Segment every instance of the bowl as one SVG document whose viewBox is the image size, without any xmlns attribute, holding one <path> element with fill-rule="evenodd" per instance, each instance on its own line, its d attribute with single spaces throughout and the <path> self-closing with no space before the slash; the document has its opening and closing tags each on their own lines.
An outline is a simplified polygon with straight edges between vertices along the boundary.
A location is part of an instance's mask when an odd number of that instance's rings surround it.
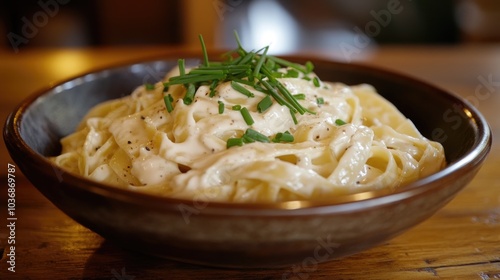
<svg viewBox="0 0 500 280">
<path fill-rule="evenodd" d="M 404 232 L 428 218 L 450 201 L 475 175 L 488 154 L 491 144 L 491 132 L 483 116 L 465 100 L 432 85 L 404 75 L 366 65 L 341 63 L 313 58 L 316 73 L 325 81 L 339 81 L 350 85 L 364 83 L 372 84 L 378 92 L 398 107 L 427 138 L 441 142 L 445 149 L 447 166 L 441 171 L 393 191 L 381 190 L 343 196 L 327 201 L 292 201 L 276 203 L 248 204 L 206 202 L 201 199 L 191 201 L 161 197 L 111 187 L 67 172 L 52 164 L 47 158 L 58 154 L 61 148 L 59 139 L 72 132 L 89 108 L 105 100 L 128 95 L 136 86 L 161 79 L 177 62 L 177 58 L 187 58 L 186 64 L 196 64 L 199 60 L 195 54 L 178 53 L 172 55 L 95 71 L 64 81 L 33 95 L 21 103 L 7 119 L 4 130 L 4 140 L 12 158 L 31 183 L 58 208 L 74 220 L 105 238 L 132 251 L 190 263 L 221 267 L 281 267 L 300 263 L 312 265 L 357 253 L 382 243 Z M 284 58 L 301 63 L 312 58 L 296 56 Z"/>
</svg>

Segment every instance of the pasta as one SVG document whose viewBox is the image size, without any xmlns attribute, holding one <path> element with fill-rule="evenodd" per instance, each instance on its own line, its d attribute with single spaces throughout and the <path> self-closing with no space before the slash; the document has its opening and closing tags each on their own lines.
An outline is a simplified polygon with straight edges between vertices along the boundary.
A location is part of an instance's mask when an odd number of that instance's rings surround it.
<svg viewBox="0 0 500 280">
<path fill-rule="evenodd" d="M 164 80 L 152 85 L 141 85 L 131 95 L 99 104 L 88 113 L 74 133 L 63 138 L 61 154 L 51 159 L 58 165 L 72 172 L 113 186 L 175 198 L 228 202 L 271 202 L 301 199 L 314 200 L 384 188 L 394 189 L 440 170 L 445 164 L 444 152 L 441 145 L 422 136 L 410 120 L 404 116 L 390 103 L 378 94 L 372 86 L 365 84 L 350 86 L 339 83 L 323 82 L 312 72 L 292 77 L 283 76 L 276 78 L 296 99 L 307 112 L 300 114 L 274 100 L 264 112 L 259 112 L 259 104 L 268 94 L 240 81 L 239 86 L 251 93 L 252 98 L 235 89 L 233 81 L 222 81 L 215 86 L 203 83 L 197 87 L 192 102 L 186 105 L 183 99 L 188 89 L 184 84 L 174 84 L 164 87 L 164 83 L 190 71 L 181 65 L 171 71 Z M 277 73 L 287 73 L 291 67 L 278 67 Z M 250 119 L 245 119 L 243 111 L 247 111 Z M 251 132 L 264 139 L 252 138 Z M 228 145 L 234 140 L 236 146 Z M 168 103 L 172 111 L 167 110 Z"/>
</svg>

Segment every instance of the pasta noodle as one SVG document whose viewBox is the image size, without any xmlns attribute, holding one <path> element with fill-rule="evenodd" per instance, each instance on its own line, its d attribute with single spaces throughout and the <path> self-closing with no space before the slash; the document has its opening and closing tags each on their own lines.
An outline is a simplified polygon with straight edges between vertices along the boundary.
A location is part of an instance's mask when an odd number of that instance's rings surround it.
<svg viewBox="0 0 500 280">
<path fill-rule="evenodd" d="M 303 199 L 313 200 L 384 188 L 394 189 L 440 170 L 445 164 L 444 152 L 441 145 L 422 136 L 410 120 L 404 116 L 390 103 L 378 94 L 372 86 L 365 84 L 353 86 L 315 80 L 314 73 L 293 77 L 276 78 L 292 95 L 301 94 L 304 98 L 298 102 L 310 112 L 294 115 L 290 108 L 275 102 L 263 112 L 258 112 L 259 102 L 268 95 L 248 85 L 240 84 L 255 96 L 249 97 L 234 89 L 229 81 L 219 83 L 215 89 L 218 94 L 211 96 L 210 84 L 198 86 L 193 102 L 187 106 L 183 101 L 187 89 L 183 84 L 170 85 L 166 93 L 162 84 L 183 71 L 176 67 L 160 82 L 152 86 L 140 86 L 129 96 L 99 104 L 88 113 L 74 133 L 63 138 L 61 155 L 51 158 L 54 162 L 72 172 L 113 186 L 175 198 L 193 199 L 202 197 L 208 201 L 239 202 L 270 202 Z M 248 142 L 228 148 L 228 139 L 243 139 L 249 128 L 270 140 Z M 272 141 L 277 135 L 289 134 L 294 138 L 292 142 Z M 173 111 L 167 112 L 164 98 L 167 94 L 172 97 Z M 247 109 L 254 124 L 249 125 L 238 106 Z M 278 71 L 287 72 L 286 66 Z"/>
</svg>

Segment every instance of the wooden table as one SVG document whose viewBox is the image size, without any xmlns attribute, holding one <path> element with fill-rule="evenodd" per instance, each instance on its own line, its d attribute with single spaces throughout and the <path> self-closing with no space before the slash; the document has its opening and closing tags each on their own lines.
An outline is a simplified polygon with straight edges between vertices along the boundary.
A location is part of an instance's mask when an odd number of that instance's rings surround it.
<svg viewBox="0 0 500 280">
<path fill-rule="evenodd" d="M 300 277 L 308 279 L 492 279 L 500 277 L 500 143 L 495 136 L 492 151 L 478 175 L 453 201 L 428 220 L 385 244 L 348 258 L 319 265 Z M 7 164 L 12 162 L 1 143 L 0 186 L 0 247 L 2 258 L 0 264 L 0 279 L 280 279 L 292 268 L 243 270 L 209 268 L 131 254 L 123 248 L 119 248 L 73 221 L 57 209 L 17 172 L 15 247 L 16 261 L 15 272 L 8 271 L 9 233 L 6 229 L 7 221 Z M 406 73 L 422 79 L 454 92 L 474 102 L 490 123 L 494 136 L 500 134 L 500 45 L 484 46 L 422 47 L 386 47 L 376 50 L 365 58 L 365 62 Z M 120 62 L 166 53 L 168 49 L 157 47 L 144 48 L 115 48 L 72 50 L 27 50 L 18 54 L 0 53 L 0 116 L 3 120 L 7 114 L 22 99 L 34 91 L 51 83 L 89 70 Z"/>
</svg>

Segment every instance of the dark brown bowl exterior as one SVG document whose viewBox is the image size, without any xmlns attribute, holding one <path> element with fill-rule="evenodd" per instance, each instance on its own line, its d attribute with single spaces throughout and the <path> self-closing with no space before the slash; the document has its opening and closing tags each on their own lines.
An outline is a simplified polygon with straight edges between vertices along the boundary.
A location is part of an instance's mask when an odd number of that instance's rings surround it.
<svg viewBox="0 0 500 280">
<path fill-rule="evenodd" d="M 29 180 L 55 205 L 73 219 L 106 238 L 134 251 L 192 263 L 225 267 L 275 267 L 296 264 L 311 265 L 353 254 L 377 245 L 407 230 L 429 217 L 448 202 L 475 176 L 491 147 L 491 132 L 485 120 L 478 111 L 460 98 L 423 82 L 395 73 L 366 66 L 314 60 L 316 73 L 326 81 L 337 81 L 349 84 L 367 83 L 372 85 L 412 120 L 424 135 L 443 144 L 449 164 L 444 170 L 391 193 L 382 190 L 342 197 L 326 202 L 296 201 L 266 204 L 247 204 L 209 203 L 200 199 L 194 201 L 171 199 L 132 192 L 97 183 L 65 172 L 48 161 L 46 157 L 56 155 L 60 149 L 59 139 L 72 132 L 85 113 L 97 103 L 129 94 L 137 85 L 158 80 L 177 63 L 177 59 L 188 55 L 178 56 L 127 65 L 94 72 L 66 81 L 32 96 L 21 104 L 9 117 L 4 128 L 4 140 L 13 159 Z M 302 57 L 287 57 L 298 62 L 305 62 Z M 197 59 L 188 59 L 187 63 L 196 63 Z"/>
</svg>

